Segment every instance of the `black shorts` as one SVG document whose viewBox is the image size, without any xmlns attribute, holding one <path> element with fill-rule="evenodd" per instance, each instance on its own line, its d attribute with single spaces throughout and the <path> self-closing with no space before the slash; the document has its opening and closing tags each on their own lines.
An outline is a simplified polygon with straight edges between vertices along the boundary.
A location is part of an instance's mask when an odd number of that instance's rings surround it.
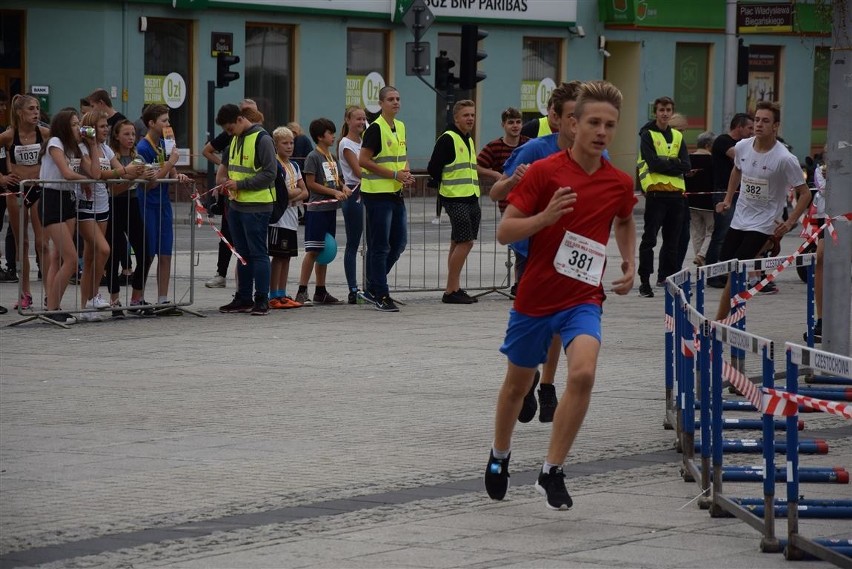
<svg viewBox="0 0 852 569">
<path fill-rule="evenodd" d="M 477 239 L 481 218 L 481 210 L 478 201 L 470 201 L 451 200 L 443 199 L 442 204 L 450 219 L 451 225 L 451 239 L 456 243 L 472 241 Z"/>
<path fill-rule="evenodd" d="M 298 256 L 298 236 L 297 231 L 290 229 L 270 226 L 268 229 L 268 252 L 271 257 L 278 258 L 292 258 Z"/>
<path fill-rule="evenodd" d="M 42 196 L 39 205 L 42 225 L 46 227 L 50 225 L 63 222 L 76 217 L 76 203 L 73 190 L 58 190 L 51 188 L 43 188 Z"/>
<path fill-rule="evenodd" d="M 720 254 L 720 261 L 727 261 L 735 258 L 740 260 L 755 259 L 759 254 L 771 236 L 760 232 L 740 230 L 729 228 L 722 246 Z"/>
<path fill-rule="evenodd" d="M 34 185 L 26 187 L 25 188 L 23 196 L 23 202 L 26 208 L 30 208 L 41 198 L 43 190 L 41 186 Z"/>
</svg>

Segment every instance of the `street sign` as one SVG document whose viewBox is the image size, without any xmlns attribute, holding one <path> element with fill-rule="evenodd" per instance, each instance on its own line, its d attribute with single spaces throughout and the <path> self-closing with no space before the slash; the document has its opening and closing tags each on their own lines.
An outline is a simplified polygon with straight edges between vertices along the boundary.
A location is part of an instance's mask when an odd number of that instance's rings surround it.
<svg viewBox="0 0 852 569">
<path fill-rule="evenodd" d="M 430 42 L 406 42 L 406 76 L 431 75 L 430 62 Z M 417 49 L 419 51 L 419 58 Z"/>
<path fill-rule="evenodd" d="M 409 7 L 402 19 L 403 23 L 414 35 L 415 41 L 419 41 L 423 34 L 427 31 L 434 21 L 434 15 L 426 4 L 425 0 L 414 0 Z"/>
</svg>

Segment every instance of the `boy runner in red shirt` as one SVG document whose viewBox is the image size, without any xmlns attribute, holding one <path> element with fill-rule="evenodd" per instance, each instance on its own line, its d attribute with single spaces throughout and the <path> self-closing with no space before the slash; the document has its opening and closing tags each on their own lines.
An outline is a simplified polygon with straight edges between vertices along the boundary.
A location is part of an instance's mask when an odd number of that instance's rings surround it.
<svg viewBox="0 0 852 569">
<path fill-rule="evenodd" d="M 508 357 L 508 370 L 497 401 L 494 441 L 485 475 L 485 485 L 491 499 L 502 500 L 509 486 L 508 466 L 512 433 L 524 397 L 531 386 L 536 367 L 545 361 L 552 335 L 559 334 L 568 359 L 568 385 L 556 409 L 549 449 L 535 488 L 545 496 L 548 509 L 568 510 L 573 504 L 565 486 L 562 466 L 583 421 L 590 399 L 601 340 L 601 308 L 605 295 L 601 283 L 606 257 L 605 250 L 612 226 L 621 257 L 621 275 L 611 283 L 615 294 L 625 295 L 632 289 L 635 273 L 635 226 L 631 212 L 636 202 L 632 178 L 600 157 L 615 134 L 622 98 L 621 91 L 606 81 L 592 81 L 582 84 L 571 122 L 575 137 L 572 148 L 535 162 L 509 196 L 509 205 L 497 229 L 497 238 L 503 245 L 531 236 L 529 261 L 510 315 L 505 340 L 500 350 Z"/>
</svg>

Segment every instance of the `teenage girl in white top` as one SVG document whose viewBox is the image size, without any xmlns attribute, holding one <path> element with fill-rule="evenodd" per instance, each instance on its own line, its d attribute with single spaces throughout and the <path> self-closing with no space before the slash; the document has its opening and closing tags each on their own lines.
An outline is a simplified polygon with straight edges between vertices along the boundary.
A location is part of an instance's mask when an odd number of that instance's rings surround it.
<svg viewBox="0 0 852 569">
<path fill-rule="evenodd" d="M 361 176 L 361 170 L 358 159 L 362 144 L 362 137 L 367 125 L 366 115 L 364 109 L 358 106 L 349 106 L 346 110 L 338 150 L 338 154 L 341 172 L 346 186 L 353 191 L 353 196 L 341 203 L 346 233 L 346 244 L 344 258 L 344 268 L 349 291 L 348 304 L 357 304 L 357 280 L 356 263 L 357 251 L 363 234 L 363 206 L 361 202 L 359 189 Z"/>
</svg>

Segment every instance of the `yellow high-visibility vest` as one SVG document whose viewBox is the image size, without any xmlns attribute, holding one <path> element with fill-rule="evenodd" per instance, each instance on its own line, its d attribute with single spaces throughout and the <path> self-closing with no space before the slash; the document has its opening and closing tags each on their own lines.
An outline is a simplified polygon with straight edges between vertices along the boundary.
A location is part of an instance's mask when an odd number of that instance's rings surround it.
<svg viewBox="0 0 852 569">
<path fill-rule="evenodd" d="M 539 123 L 537 137 L 542 137 L 553 133 L 548 120 L 548 116 L 538 118 Z"/>
<path fill-rule="evenodd" d="M 674 176 L 649 171 L 646 161 L 640 156 L 637 161 L 639 181 L 643 192 L 656 191 L 685 192 L 685 181 L 682 175 Z M 653 130 L 648 131 L 651 135 L 658 157 L 677 158 L 682 142 L 682 133 L 672 128 L 672 143 L 668 143 L 661 132 Z"/>
<path fill-rule="evenodd" d="M 448 134 L 453 140 L 455 151 L 455 160 L 443 167 L 442 176 L 439 191 L 439 195 L 450 198 L 474 196 L 480 197 L 480 190 L 478 180 L 476 156 L 473 138 L 470 137 L 467 144 L 458 133 L 448 130 L 443 134 Z"/>
<path fill-rule="evenodd" d="M 260 135 L 268 135 L 265 131 L 259 130 L 244 137 L 238 136 L 233 137 L 230 143 L 228 165 L 227 170 L 229 178 L 238 182 L 254 177 L 262 169 L 255 166 L 255 153 L 257 140 Z M 274 183 L 271 187 L 263 188 L 239 189 L 231 199 L 241 203 L 273 203 L 276 197 Z M 242 138 L 242 145 L 238 144 Z"/>
<path fill-rule="evenodd" d="M 395 133 L 383 117 L 379 115 L 374 124 L 379 124 L 381 135 L 381 151 L 373 157 L 374 162 L 397 173 L 405 169 L 407 161 L 407 151 L 405 129 L 404 124 L 398 120 L 394 121 L 396 129 Z M 360 192 L 369 193 L 397 193 L 402 187 L 402 183 L 395 179 L 385 178 L 362 167 Z"/>
</svg>

